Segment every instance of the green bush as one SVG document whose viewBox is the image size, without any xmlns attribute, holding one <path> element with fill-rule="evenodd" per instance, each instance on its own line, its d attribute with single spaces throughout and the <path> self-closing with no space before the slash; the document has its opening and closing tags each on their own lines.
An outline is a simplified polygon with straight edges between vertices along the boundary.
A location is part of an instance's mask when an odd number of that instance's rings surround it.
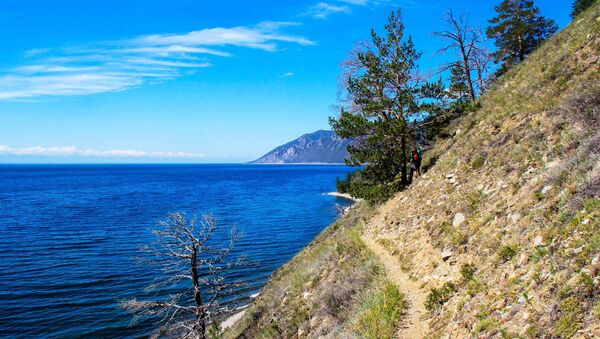
<svg viewBox="0 0 600 339">
<path fill-rule="evenodd" d="M 516 245 L 505 245 L 500 248 L 498 254 L 501 261 L 506 262 L 513 258 L 516 254 L 517 253 L 517 249 Z"/>
<path fill-rule="evenodd" d="M 446 282 L 442 287 L 438 288 L 433 288 L 430 292 L 425 303 L 426 310 L 432 311 L 440 309 L 444 303 L 446 303 L 450 298 L 452 294 L 456 291 L 456 287 L 450 282 Z"/>
<path fill-rule="evenodd" d="M 465 280 L 472 280 L 474 276 L 476 269 L 474 265 L 468 263 L 461 266 L 461 274 Z"/>
</svg>

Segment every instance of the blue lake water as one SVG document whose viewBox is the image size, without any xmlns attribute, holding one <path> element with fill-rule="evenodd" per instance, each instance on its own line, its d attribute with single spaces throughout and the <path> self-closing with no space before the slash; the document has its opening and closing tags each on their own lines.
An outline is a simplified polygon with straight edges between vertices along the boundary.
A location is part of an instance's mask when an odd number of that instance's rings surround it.
<svg viewBox="0 0 600 339">
<path fill-rule="evenodd" d="M 241 269 L 235 274 L 250 283 L 235 297 L 244 300 L 261 289 L 272 272 L 290 259 L 338 216 L 335 205 L 348 202 L 323 194 L 335 190 L 335 178 L 344 176 L 351 169 L 343 166 L 207 165 L 0 165 L 0 337 L 138 337 L 148 334 L 153 326 L 150 319 L 131 326 L 132 316 L 117 307 L 117 300 L 140 296 L 156 276 L 156 271 L 134 261 L 141 255 L 140 247 L 154 239 L 150 232 L 170 212 L 181 211 L 190 214 L 203 212 L 210 213 L 223 225 L 234 225 L 245 235 L 235 249 L 248 255 L 258 265 L 251 269 Z"/>
</svg>

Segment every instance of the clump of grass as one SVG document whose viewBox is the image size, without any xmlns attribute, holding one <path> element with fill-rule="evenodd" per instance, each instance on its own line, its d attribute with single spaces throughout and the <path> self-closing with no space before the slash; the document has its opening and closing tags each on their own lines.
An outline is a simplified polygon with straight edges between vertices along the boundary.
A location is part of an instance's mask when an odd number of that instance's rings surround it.
<svg viewBox="0 0 600 339">
<path fill-rule="evenodd" d="M 545 247 L 539 247 L 535 248 L 533 253 L 532 255 L 532 259 L 534 263 L 537 263 L 549 253 L 548 249 Z"/>
<path fill-rule="evenodd" d="M 508 245 L 504 245 L 499 249 L 498 254 L 499 257 L 502 262 L 506 262 L 510 260 L 516 255 L 517 251 L 517 246 L 513 244 L 506 244 Z"/>
<path fill-rule="evenodd" d="M 473 332 L 476 335 L 482 332 L 490 332 L 494 331 L 498 329 L 500 323 L 498 319 L 490 317 L 488 317 L 481 319 L 475 326 Z"/>
<path fill-rule="evenodd" d="M 481 168 L 484 165 L 485 161 L 485 157 L 481 155 L 477 155 L 471 162 L 471 165 L 473 170 L 477 170 Z"/>
<path fill-rule="evenodd" d="M 360 315 L 357 322 L 356 331 L 360 337 L 369 338 L 393 338 L 395 333 L 398 322 L 406 306 L 406 301 L 404 296 L 393 283 L 387 282 L 383 288 L 376 293 L 367 295 L 363 302 L 363 311 Z"/>
<path fill-rule="evenodd" d="M 562 301 L 560 306 L 561 316 L 555 324 L 554 330 L 554 334 L 559 337 L 568 338 L 573 337 L 576 332 L 581 328 L 581 323 L 579 318 L 582 311 L 580 304 L 580 300 L 576 296 L 572 296 L 567 298 Z"/>
<path fill-rule="evenodd" d="M 432 311 L 439 310 L 442 306 L 445 303 L 449 300 L 452 295 L 456 290 L 455 285 L 447 281 L 442 287 L 438 288 L 433 288 L 430 292 L 425 303 L 426 310 Z"/>
<path fill-rule="evenodd" d="M 465 280 L 473 280 L 474 274 L 476 270 L 476 268 L 473 264 L 467 263 L 468 264 L 463 264 L 461 267 L 461 274 Z"/>
</svg>

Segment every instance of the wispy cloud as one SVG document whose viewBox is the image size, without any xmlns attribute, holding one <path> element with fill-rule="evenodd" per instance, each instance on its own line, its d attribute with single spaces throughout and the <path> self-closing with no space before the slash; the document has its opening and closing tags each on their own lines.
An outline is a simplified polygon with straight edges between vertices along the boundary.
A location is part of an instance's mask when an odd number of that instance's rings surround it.
<svg viewBox="0 0 600 339">
<path fill-rule="evenodd" d="M 300 36 L 285 33 L 284 28 L 299 24 L 290 22 L 263 22 L 253 26 L 224 27 L 210 28 L 179 34 L 153 34 L 120 41 L 91 43 L 81 46 L 51 49 L 46 48 L 31 50 L 25 53 L 26 64 L 0 72 L 0 100 L 15 99 L 27 99 L 45 96 L 67 96 L 119 91 L 142 85 L 152 80 L 160 80 L 173 79 L 198 69 L 211 66 L 214 58 L 231 56 L 233 52 L 226 50 L 232 47 L 257 49 L 269 52 L 276 51 L 280 44 L 314 45 L 312 41 Z"/>
<path fill-rule="evenodd" d="M 291 72 L 287 72 L 281 75 L 282 78 L 286 78 L 291 77 L 295 75 L 295 73 Z"/>
<path fill-rule="evenodd" d="M 306 14 L 313 17 L 313 18 L 322 19 L 326 18 L 333 14 L 338 13 L 347 13 L 351 12 L 351 8 L 346 5 L 338 5 L 325 2 L 320 2 L 313 6 L 312 6 Z"/>
<path fill-rule="evenodd" d="M 324 19 L 334 14 L 341 13 L 351 13 L 353 7 L 361 6 L 362 7 L 391 6 L 413 7 L 417 5 L 416 1 L 412 0 L 332 0 L 328 2 L 320 2 L 312 6 L 305 14 L 311 16 L 316 19 Z"/>
<path fill-rule="evenodd" d="M 74 146 L 48 147 L 37 146 L 24 148 L 15 148 L 4 145 L 0 145 L 0 154 L 17 155 L 53 156 L 70 156 L 93 157 L 111 157 L 134 158 L 170 158 L 193 159 L 206 158 L 208 155 L 183 152 L 175 152 L 171 151 L 165 152 L 152 152 L 130 149 L 97 150 L 91 149 L 80 149 Z"/>
</svg>

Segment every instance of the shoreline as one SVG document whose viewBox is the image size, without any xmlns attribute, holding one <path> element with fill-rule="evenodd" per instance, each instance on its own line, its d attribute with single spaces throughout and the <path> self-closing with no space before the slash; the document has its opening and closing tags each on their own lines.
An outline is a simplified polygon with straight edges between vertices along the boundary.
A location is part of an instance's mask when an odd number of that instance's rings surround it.
<svg viewBox="0 0 600 339">
<path fill-rule="evenodd" d="M 354 197 L 351 195 L 347 193 L 333 192 L 328 192 L 330 193 L 325 193 L 325 195 L 332 196 L 338 198 L 340 198 L 356 202 L 360 202 L 362 199 Z"/>
</svg>

